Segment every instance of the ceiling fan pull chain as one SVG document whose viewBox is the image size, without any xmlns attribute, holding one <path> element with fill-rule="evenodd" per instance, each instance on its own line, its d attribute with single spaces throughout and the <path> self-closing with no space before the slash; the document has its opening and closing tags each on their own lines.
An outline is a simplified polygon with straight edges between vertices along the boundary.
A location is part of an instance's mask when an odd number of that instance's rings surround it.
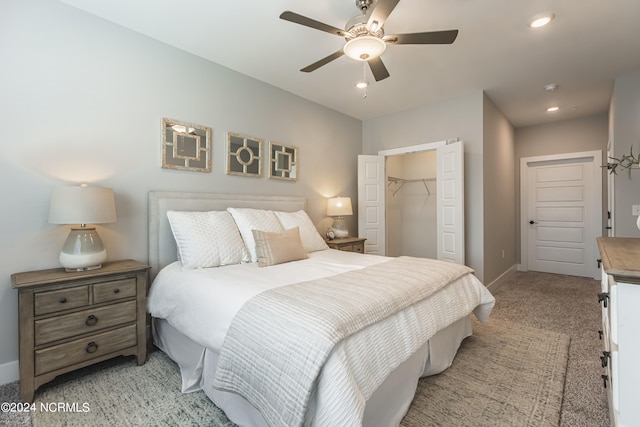
<svg viewBox="0 0 640 427">
<path fill-rule="evenodd" d="M 368 82 L 366 76 L 366 71 L 367 63 L 365 62 L 362 63 L 363 67 L 363 76 L 362 81 L 363 81 L 365 85 L 364 92 L 362 98 L 365 99 L 367 98 L 368 84 Z"/>
</svg>

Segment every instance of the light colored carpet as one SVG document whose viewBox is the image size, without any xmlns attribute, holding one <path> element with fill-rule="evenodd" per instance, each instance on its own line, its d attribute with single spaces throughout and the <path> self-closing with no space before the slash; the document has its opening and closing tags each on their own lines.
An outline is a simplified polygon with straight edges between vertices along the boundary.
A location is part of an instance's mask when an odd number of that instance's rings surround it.
<svg viewBox="0 0 640 427">
<path fill-rule="evenodd" d="M 557 425 L 559 420 L 565 369 L 568 355 L 569 336 L 498 321 L 491 321 L 486 325 L 475 324 L 476 335 L 465 340 L 453 366 L 442 374 L 420 381 L 416 398 L 402 426 L 425 426 L 429 425 L 474 426 L 532 426 Z M 66 376 L 42 387 L 37 394 L 37 402 L 76 402 L 79 409 L 86 401 L 89 412 L 59 412 L 47 413 L 37 410 L 33 415 L 34 427 L 64 426 L 114 426 L 137 425 L 172 426 L 176 425 L 211 426 L 232 426 L 221 411 L 211 403 L 203 392 L 180 394 L 180 378 L 176 365 L 161 352 L 155 351 L 145 365 L 138 367 L 132 359 L 123 359 L 104 363 L 99 370 L 89 368 Z"/>
<path fill-rule="evenodd" d="M 588 278 L 533 272 L 515 272 L 499 289 L 491 289 L 497 301 L 492 314 L 492 319 L 523 324 L 532 327 L 567 334 L 571 339 L 561 418 L 560 427 L 606 427 L 610 425 L 606 393 L 601 377 L 604 372 L 599 359 L 603 345 L 597 332 L 601 327 L 601 308 L 596 296 L 600 290 L 600 281 Z"/>
<path fill-rule="evenodd" d="M 180 390 L 181 382 L 179 371 L 176 364 L 160 351 L 154 351 L 145 365 L 137 366 L 134 358 L 119 358 L 104 362 L 99 365 L 100 369 L 89 367 L 65 375 L 41 387 L 36 394 L 36 407 L 42 402 L 46 403 L 55 402 L 77 403 L 78 408 L 83 408 L 84 403 L 88 403 L 89 411 L 66 412 L 64 411 L 48 412 L 37 410 L 32 414 L 34 427 L 65 426 L 69 427 L 132 426 L 211 426 L 230 427 L 235 425 L 226 419 L 224 413 L 213 404 L 202 391 L 183 395 Z"/>
<path fill-rule="evenodd" d="M 567 335 L 494 320 L 490 320 L 486 325 L 474 321 L 474 335 L 464 341 L 451 367 L 441 374 L 421 379 L 412 405 L 401 425 L 407 427 L 438 426 L 510 426 L 555 426 L 559 424 L 570 339 Z"/>
</svg>

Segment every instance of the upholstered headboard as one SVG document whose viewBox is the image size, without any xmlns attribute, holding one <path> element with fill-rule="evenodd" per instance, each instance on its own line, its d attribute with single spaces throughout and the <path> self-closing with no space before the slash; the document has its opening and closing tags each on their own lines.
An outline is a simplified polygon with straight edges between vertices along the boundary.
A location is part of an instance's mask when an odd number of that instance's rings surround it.
<svg viewBox="0 0 640 427">
<path fill-rule="evenodd" d="M 229 207 L 264 209 L 293 212 L 306 208 L 306 201 L 305 197 L 287 196 L 267 196 L 212 193 L 174 192 L 153 191 L 149 193 L 149 263 L 151 267 L 151 281 L 161 268 L 177 260 L 177 249 L 166 213 L 170 210 L 187 211 L 220 211 Z"/>
</svg>

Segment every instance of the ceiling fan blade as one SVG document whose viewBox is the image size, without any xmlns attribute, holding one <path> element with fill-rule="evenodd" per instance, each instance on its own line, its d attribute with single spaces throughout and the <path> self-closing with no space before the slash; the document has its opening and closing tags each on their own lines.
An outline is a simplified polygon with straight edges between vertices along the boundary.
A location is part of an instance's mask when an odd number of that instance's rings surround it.
<svg viewBox="0 0 640 427">
<path fill-rule="evenodd" d="M 444 31 L 440 31 L 417 33 L 413 33 L 389 35 L 384 36 L 383 39 L 387 44 L 450 44 L 454 42 L 458 34 L 458 30 L 448 30 Z"/>
<path fill-rule="evenodd" d="M 399 2 L 399 0 L 378 0 L 378 1 L 371 13 L 368 21 L 367 26 L 371 31 L 376 31 L 381 28 L 385 21 L 394 9 Z"/>
<path fill-rule="evenodd" d="M 311 72 L 344 55 L 344 51 L 342 49 L 314 63 L 309 65 L 306 67 L 301 69 L 300 71 L 305 72 Z"/>
<path fill-rule="evenodd" d="M 382 61 L 381 57 L 377 57 L 368 61 L 371 71 L 376 81 L 380 81 L 389 77 L 390 75 L 383 62 Z"/>
<path fill-rule="evenodd" d="M 312 28 L 329 33 L 343 37 L 347 34 L 345 31 L 340 29 L 309 18 L 290 11 L 284 11 L 280 16 L 281 19 L 295 23 Z"/>
</svg>

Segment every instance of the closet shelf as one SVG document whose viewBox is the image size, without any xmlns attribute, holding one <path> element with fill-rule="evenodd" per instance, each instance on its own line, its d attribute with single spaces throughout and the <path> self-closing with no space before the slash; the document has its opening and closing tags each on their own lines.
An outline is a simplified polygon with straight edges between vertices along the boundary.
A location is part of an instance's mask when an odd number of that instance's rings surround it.
<svg viewBox="0 0 640 427">
<path fill-rule="evenodd" d="M 393 184 L 400 185 L 395 190 L 391 196 L 394 196 L 402 189 L 404 185 L 408 183 L 419 182 L 423 183 L 429 197 L 431 194 L 427 184 L 428 181 L 435 182 L 437 178 L 431 178 L 409 179 L 405 179 L 396 177 L 388 176 L 387 178 L 388 182 L 387 186 Z"/>
</svg>

